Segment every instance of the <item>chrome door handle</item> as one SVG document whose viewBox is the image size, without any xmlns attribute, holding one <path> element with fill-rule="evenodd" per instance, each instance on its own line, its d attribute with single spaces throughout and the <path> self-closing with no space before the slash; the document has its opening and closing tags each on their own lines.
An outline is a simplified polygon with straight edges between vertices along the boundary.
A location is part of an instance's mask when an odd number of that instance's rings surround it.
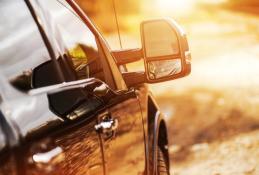
<svg viewBox="0 0 259 175">
<path fill-rule="evenodd" d="M 95 125 L 95 127 L 96 131 L 100 132 L 104 134 L 106 134 L 116 131 L 116 130 L 118 126 L 118 121 L 117 119 L 107 118 L 105 119 L 101 122 L 100 123 Z"/>
<path fill-rule="evenodd" d="M 113 119 L 109 114 L 106 114 L 106 116 L 105 114 L 103 118 L 102 116 L 102 121 L 94 126 L 96 131 L 102 134 L 104 139 L 107 140 L 111 138 L 115 138 L 114 137 L 116 133 L 116 131 L 118 127 L 118 121 L 117 119 Z"/>
</svg>

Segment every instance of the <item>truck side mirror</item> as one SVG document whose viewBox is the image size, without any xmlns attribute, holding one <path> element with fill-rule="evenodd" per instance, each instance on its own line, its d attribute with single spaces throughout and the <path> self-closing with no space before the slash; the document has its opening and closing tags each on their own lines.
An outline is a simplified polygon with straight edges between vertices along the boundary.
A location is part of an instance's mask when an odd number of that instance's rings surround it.
<svg viewBox="0 0 259 175">
<path fill-rule="evenodd" d="M 146 76 L 148 83 L 154 83 L 166 81 L 176 79 L 188 75 L 191 71 L 191 57 L 186 36 L 184 32 L 176 22 L 170 19 L 157 19 L 155 20 L 151 20 L 145 21 L 141 23 L 141 34 L 143 54 L 145 66 Z"/>
</svg>

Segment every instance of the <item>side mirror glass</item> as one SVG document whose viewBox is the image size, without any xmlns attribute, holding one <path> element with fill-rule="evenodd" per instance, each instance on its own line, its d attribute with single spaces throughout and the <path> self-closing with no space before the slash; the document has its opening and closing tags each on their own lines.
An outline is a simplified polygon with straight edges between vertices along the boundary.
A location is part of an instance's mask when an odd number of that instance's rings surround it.
<svg viewBox="0 0 259 175">
<path fill-rule="evenodd" d="M 152 80 L 154 80 L 159 79 L 165 77 L 169 77 L 178 74 L 182 72 L 182 66 L 181 59 L 174 59 L 172 60 L 166 60 L 150 61 L 147 63 L 148 71 L 148 77 Z"/>
<path fill-rule="evenodd" d="M 172 29 L 172 28 L 166 21 L 160 20 L 156 20 L 154 21 L 148 21 L 143 23 L 142 26 L 143 42 L 145 55 L 147 60 L 152 60 L 152 58 L 164 56 L 174 56 L 179 55 L 180 51 L 178 37 L 176 31 Z"/>
<path fill-rule="evenodd" d="M 171 80 L 185 76 L 189 74 L 191 70 L 190 58 L 190 54 L 188 44 L 185 33 L 183 31 L 176 22 L 169 19 L 159 19 L 155 20 L 151 20 L 142 22 L 141 27 L 141 35 L 142 39 L 143 55 L 145 64 L 146 76 L 148 83 L 153 83 Z"/>
</svg>

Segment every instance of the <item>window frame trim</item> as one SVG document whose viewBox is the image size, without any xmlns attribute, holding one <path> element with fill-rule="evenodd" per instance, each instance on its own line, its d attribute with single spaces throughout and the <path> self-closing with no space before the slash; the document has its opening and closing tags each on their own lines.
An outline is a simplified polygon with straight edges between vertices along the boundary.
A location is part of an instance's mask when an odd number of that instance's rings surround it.
<svg viewBox="0 0 259 175">
<path fill-rule="evenodd" d="M 117 71 L 120 72 L 119 69 L 120 68 L 112 66 L 111 61 L 113 61 L 115 65 L 117 65 L 115 60 L 112 54 L 111 53 L 110 48 L 108 47 L 106 42 L 101 34 L 97 29 L 95 25 L 93 24 L 89 18 L 76 3 L 74 0 L 65 0 L 68 4 L 74 11 L 79 17 L 82 21 L 83 24 L 91 31 L 95 38 L 97 46 L 99 50 L 100 54 L 104 59 L 108 66 L 103 65 L 103 66 L 109 73 L 113 82 L 113 87 L 112 88 L 118 91 L 125 90 L 127 90 L 127 86 L 121 74 L 117 75 L 113 69 L 118 69 Z M 37 15 L 35 10 L 33 6 L 30 1 L 32 0 L 25 0 L 25 2 L 33 18 L 34 22 L 35 22 L 46 47 L 49 53 L 52 62 L 53 61 L 54 61 L 55 67 L 59 75 L 58 75 L 61 81 L 65 83 L 65 78 L 60 66 L 56 58 L 55 54 L 54 49 L 43 26 L 42 25 L 39 21 L 41 18 Z M 118 78 L 115 77 L 118 76 Z M 106 69 L 108 68 L 109 70 Z"/>
<path fill-rule="evenodd" d="M 117 84 L 114 78 L 113 72 L 111 68 L 110 62 L 108 60 L 106 55 L 104 51 L 105 50 L 103 47 L 102 41 L 103 39 L 101 34 L 94 25 L 88 17 L 80 8 L 75 2 L 67 0 L 64 1 L 72 8 L 72 10 L 76 13 L 74 14 L 71 11 L 67 12 L 72 14 L 70 15 L 77 15 L 80 19 L 83 25 L 91 32 L 95 39 L 96 44 L 98 49 L 99 55 L 100 55 L 103 68 L 104 74 L 108 72 L 110 77 L 111 78 L 106 78 L 107 76 L 105 78 L 105 80 L 109 82 L 112 89 L 116 89 L 117 88 Z M 59 64 L 57 60 L 55 58 L 56 57 L 53 48 L 57 48 L 59 47 L 55 47 L 57 43 L 51 43 L 49 39 L 49 37 L 46 33 L 43 26 L 42 25 L 41 26 L 38 20 L 46 20 L 45 17 L 46 16 L 40 17 L 40 15 L 37 19 L 37 16 L 36 16 L 35 20 L 37 20 L 39 25 L 40 25 L 40 28 L 42 28 L 42 34 L 46 39 L 48 42 L 49 46 L 52 50 L 55 62 L 57 62 L 57 64 Z M 61 69 L 60 65 L 57 66 L 60 68 L 62 76 L 63 76 L 63 82 L 65 82 L 65 76 Z M 60 59 L 64 59 L 62 53 L 60 53 L 60 54 L 62 58 Z M 38 9 L 44 13 L 44 9 Z M 48 25 L 50 24 L 46 24 L 47 26 L 45 27 L 52 27 Z M 32 12 L 36 15 L 36 12 L 34 11 Z M 31 1 L 29 0 L 24 0 L 27 1 Z M 56 38 L 54 34 L 55 39 L 56 41 Z M 54 44 L 54 46 L 51 45 Z M 60 52 L 60 50 L 57 51 Z M 76 81 L 78 80 L 73 80 Z"/>
<path fill-rule="evenodd" d="M 34 21 L 35 22 L 42 39 L 47 50 L 49 54 L 51 61 L 53 61 L 59 78 L 60 78 L 60 80 L 64 82 L 65 79 L 61 69 L 55 56 L 55 53 L 53 49 L 50 41 L 46 34 L 44 29 L 42 25 L 39 20 L 40 18 L 36 13 L 34 8 L 30 1 L 31 0 L 24 0 L 25 3 L 28 8 L 29 11 Z"/>
<path fill-rule="evenodd" d="M 122 74 L 118 75 L 116 75 L 115 70 L 112 70 L 117 68 L 119 73 L 120 73 L 120 71 L 112 54 L 111 55 L 111 51 L 107 44 L 102 35 L 97 29 L 97 27 L 93 24 L 89 18 L 78 5 L 74 0 L 65 0 L 71 7 L 82 20 L 84 23 L 95 36 L 97 39 L 97 43 L 98 41 L 102 49 L 102 53 L 105 57 L 106 62 L 108 63 L 112 78 L 113 78 L 115 86 L 116 86 L 116 90 L 120 91 L 123 90 L 128 90 L 128 88 L 122 76 Z M 111 61 L 113 61 L 116 66 L 117 67 L 112 66 Z M 115 77 L 118 76 L 118 78 Z M 107 53 L 108 52 L 110 53 Z M 110 55 L 107 55 L 108 54 Z"/>
</svg>

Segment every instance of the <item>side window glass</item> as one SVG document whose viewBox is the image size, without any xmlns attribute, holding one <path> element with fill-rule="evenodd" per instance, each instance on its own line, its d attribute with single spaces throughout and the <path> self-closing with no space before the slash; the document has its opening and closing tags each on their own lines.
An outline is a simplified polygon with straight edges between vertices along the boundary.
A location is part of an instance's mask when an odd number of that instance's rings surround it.
<svg viewBox="0 0 259 175">
<path fill-rule="evenodd" d="M 84 79 L 92 77 L 105 81 L 103 69 L 95 37 L 93 34 L 86 26 L 76 14 L 70 6 L 63 0 L 41 0 L 41 5 L 45 7 L 48 11 L 54 23 L 58 29 L 59 34 L 61 42 L 59 44 L 65 48 L 62 48 L 68 62 L 73 71 L 76 75 L 77 79 Z"/>
<path fill-rule="evenodd" d="M 49 60 L 49 55 L 47 49 L 46 49 L 36 24 L 33 19 L 27 7 L 23 1 L 18 0 L 14 0 L 11 2 L 7 0 L 0 0 L 0 13 L 1 17 L 0 22 L 0 36 L 1 40 L 0 47 L 0 71 L 9 81 L 14 87 L 22 91 L 28 91 L 33 89 L 32 84 L 32 72 L 34 68 L 43 63 Z"/>
</svg>

